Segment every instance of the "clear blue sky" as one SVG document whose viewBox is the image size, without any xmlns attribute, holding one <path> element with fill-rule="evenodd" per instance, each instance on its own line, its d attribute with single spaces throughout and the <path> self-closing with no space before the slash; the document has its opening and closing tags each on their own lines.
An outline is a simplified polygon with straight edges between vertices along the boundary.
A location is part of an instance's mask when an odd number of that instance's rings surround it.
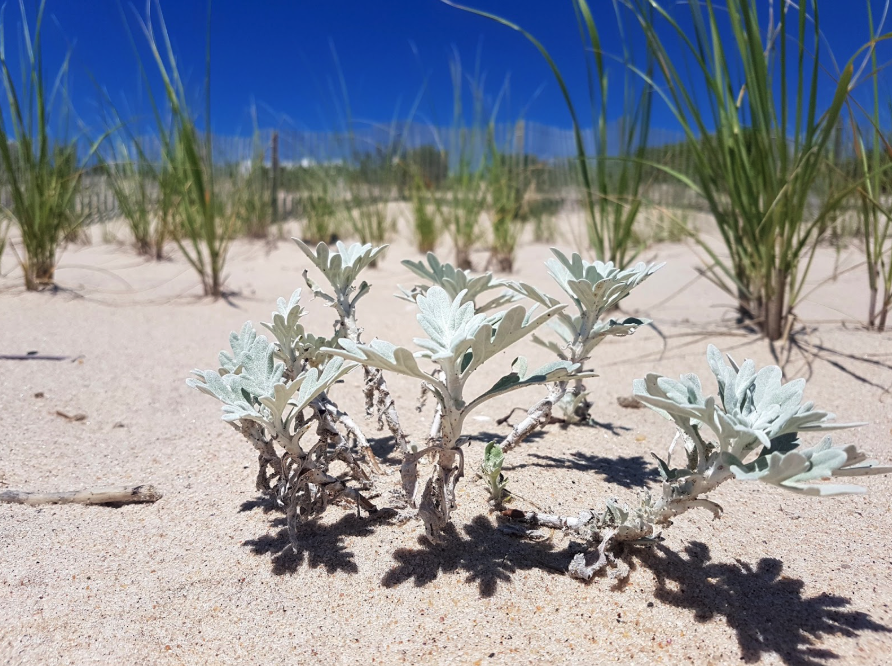
<svg viewBox="0 0 892 666">
<path fill-rule="evenodd" d="M 217 0 L 213 3 L 212 34 L 212 125 L 215 132 L 249 134 L 252 126 L 249 110 L 253 98 L 259 107 L 259 122 L 264 128 L 281 125 L 285 117 L 298 128 L 321 129 L 336 126 L 331 85 L 337 79 L 330 44 L 336 49 L 348 87 L 355 117 L 375 121 L 390 120 L 398 104 L 405 113 L 428 75 L 427 96 L 420 109 L 432 122 L 450 123 L 452 94 L 448 63 L 454 46 L 460 54 L 466 69 L 471 69 L 479 46 L 482 50 L 482 64 L 487 76 L 487 90 L 494 95 L 510 74 L 511 108 L 518 110 L 532 100 L 526 118 L 567 128 L 571 122 L 557 86 L 544 60 L 519 33 L 431 0 Z M 134 4 L 112 0 L 48 0 L 48 11 L 56 21 L 47 25 L 45 53 L 48 68 L 56 67 L 69 44 L 73 45 L 72 96 L 79 114 L 89 121 L 94 115 L 97 95 L 88 71 L 118 103 L 125 98 L 133 110 L 148 110 L 141 95 L 136 59 L 122 26 L 122 7 L 141 46 L 145 43 L 133 13 L 145 14 L 144 0 Z M 580 104 L 585 103 L 585 79 L 581 47 L 570 0 L 480 0 L 466 3 L 502 14 L 530 30 L 543 42 L 563 69 Z M 203 79 L 207 3 L 203 0 L 160 0 L 181 68 L 198 100 Z M 862 0 L 821 0 L 822 26 L 837 58 L 844 61 L 867 39 L 866 11 Z M 621 53 L 610 0 L 589 0 L 601 20 L 606 51 Z M 8 49 L 19 21 L 17 3 L 8 3 L 6 14 Z M 656 107 L 654 126 L 673 127 L 664 109 Z M 642 44 L 632 29 L 632 49 Z M 882 10 L 882 0 L 873 0 L 876 13 Z M 148 63 L 148 51 L 140 48 Z"/>
</svg>

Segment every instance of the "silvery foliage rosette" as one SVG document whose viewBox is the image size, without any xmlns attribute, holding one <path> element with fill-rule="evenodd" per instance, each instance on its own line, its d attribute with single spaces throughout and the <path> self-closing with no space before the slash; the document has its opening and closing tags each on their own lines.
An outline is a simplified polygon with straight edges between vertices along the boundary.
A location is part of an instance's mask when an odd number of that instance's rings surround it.
<svg viewBox="0 0 892 666">
<path fill-rule="evenodd" d="M 300 307 L 300 290 L 296 290 L 288 301 L 281 297 L 270 323 L 263 324 L 277 337 L 274 344 L 258 334 L 249 321 L 239 332 L 230 334 L 231 352 L 220 352 L 218 370 L 194 370 L 187 384 L 223 402 L 223 420 L 233 425 L 258 451 L 257 489 L 273 497 L 286 512 L 288 531 L 293 547 L 299 549 L 297 526 L 303 521 L 322 513 L 333 500 L 346 499 L 369 511 L 375 511 L 375 506 L 349 483 L 354 480 L 362 489 L 372 485 L 369 475 L 351 451 L 350 436 L 358 444 L 367 464 L 374 470 L 377 465 L 365 439 L 350 419 L 328 397 L 326 392 L 357 364 L 322 352 L 325 341 L 306 333 L 300 319 L 307 313 Z M 328 473 L 330 464 L 336 460 L 345 464 L 348 471 L 336 477 Z M 311 445 L 303 447 L 301 441 L 315 423 L 317 436 Z M 346 436 L 339 430 L 339 426 L 346 430 Z"/>
<path fill-rule="evenodd" d="M 650 320 L 629 317 L 623 320 L 610 319 L 602 320 L 603 315 L 614 307 L 636 287 L 664 265 L 640 263 L 630 268 L 622 270 L 614 266 L 612 262 L 588 262 L 575 252 L 569 257 L 555 248 L 550 248 L 555 257 L 546 261 L 549 274 L 569 297 L 579 314 L 574 314 L 564 311 L 549 322 L 549 327 L 556 332 L 562 344 L 545 340 L 533 335 L 533 341 L 553 351 L 559 358 L 579 362 L 586 359 L 594 348 L 607 337 L 631 335 L 641 326 L 647 324 Z M 506 282 L 507 286 L 516 292 L 548 308 L 559 305 L 560 301 L 531 285 L 521 282 Z"/>
<path fill-rule="evenodd" d="M 336 243 L 337 252 L 332 252 L 326 244 L 319 243 L 315 251 L 295 237 L 295 241 L 303 252 L 323 274 L 331 286 L 332 294 L 327 293 L 310 279 L 306 270 L 302 275 L 314 294 L 336 310 L 339 319 L 335 322 L 335 333 L 333 339 L 328 342 L 327 347 L 335 347 L 339 339 L 346 338 L 359 343 L 362 331 L 356 321 L 356 304 L 370 289 L 370 285 L 363 280 L 358 287 L 354 286 L 360 272 L 373 263 L 388 246 L 374 247 L 370 244 L 355 244 L 348 246 L 340 242 Z M 382 373 L 378 370 L 372 371 L 367 364 L 364 368 L 364 390 L 367 417 L 377 416 L 379 431 L 386 424 L 402 450 L 408 451 L 409 441 L 401 427 L 397 410 Z"/>
<path fill-rule="evenodd" d="M 416 285 L 408 290 L 400 286 L 401 293 L 397 294 L 397 297 L 414 303 L 418 296 L 426 294 L 430 286 L 438 286 L 445 290 L 449 297 L 453 299 L 463 292 L 463 302 L 473 302 L 477 312 L 482 313 L 497 309 L 519 299 L 519 295 L 506 288 L 509 284 L 505 281 L 495 278 L 492 273 L 488 272 L 472 277 L 470 270 L 461 270 L 450 264 L 439 260 L 431 251 L 426 254 L 427 265 L 421 261 L 403 260 L 401 263 L 419 277 L 431 284 Z M 483 293 L 500 288 L 504 290 L 498 296 L 482 304 L 476 302 Z"/>
<path fill-rule="evenodd" d="M 748 360 L 739 366 L 731 358 L 727 363 L 719 350 L 710 344 L 707 354 L 709 365 L 718 382 L 718 396 L 704 397 L 699 379 L 695 374 L 683 375 L 678 381 L 650 373 L 644 380 L 635 380 L 634 393 L 639 400 L 676 424 L 684 441 L 687 463 L 683 468 L 671 468 L 668 463 L 658 459 L 661 472 L 673 499 L 682 500 L 700 476 L 711 485 L 730 477 L 770 484 L 800 494 L 826 496 L 865 492 L 860 486 L 840 483 L 816 484 L 811 482 L 835 478 L 889 473 L 892 468 L 875 467 L 854 445 L 839 447 L 833 445 L 830 437 L 824 437 L 815 447 L 805 448 L 798 434 L 843 429 L 863 425 L 835 423 L 833 414 L 815 409 L 812 402 L 801 403 L 806 381 L 800 378 L 783 384 L 781 368 L 768 365 L 757 372 L 754 361 Z"/>
<path fill-rule="evenodd" d="M 314 295 L 336 310 L 340 318 L 338 334 L 356 334 L 354 315 L 357 301 L 369 292 L 371 286 L 363 280 L 358 287 L 353 286 L 360 272 L 373 263 L 388 246 L 373 247 L 370 243 L 363 245 L 356 243 L 348 246 L 338 240 L 335 253 L 324 243 L 319 243 L 314 250 L 299 239 L 293 238 L 299 248 L 322 273 L 331 286 L 333 294 L 326 293 L 304 272 L 304 278 Z"/>
<path fill-rule="evenodd" d="M 662 494 L 641 493 L 638 504 L 631 507 L 610 499 L 605 512 L 582 511 L 579 516 L 566 518 L 520 511 L 519 520 L 570 529 L 598 546 L 595 553 L 575 555 L 568 573 L 587 580 L 610 563 L 615 568 L 610 577 L 627 577 L 629 568 L 615 558 L 614 549 L 619 543 L 648 544 L 659 538 L 659 528 L 671 525 L 674 518 L 692 508 L 708 509 L 718 519 L 723 508 L 704 496 L 729 479 L 757 481 L 804 495 L 827 496 L 865 492 L 860 486 L 837 483 L 813 483 L 819 480 L 890 473 L 892 468 L 877 467 L 853 446 L 835 447 L 828 435 L 815 446 L 806 449 L 799 437 L 800 433 L 829 431 L 861 425 L 835 423 L 833 414 L 815 409 L 812 402 L 802 402 L 805 379 L 783 383 L 780 367 L 770 365 L 758 371 L 751 359 L 738 366 L 732 359 L 727 363 L 719 350 L 710 344 L 707 356 L 718 383 L 718 396 L 704 396 L 699 378 L 693 374 L 682 375 L 678 381 L 652 373 L 634 382 L 634 395 L 642 402 L 676 424 L 684 444 L 684 466 L 672 467 L 672 445 L 666 461 L 657 457 L 662 481 Z"/>
<path fill-rule="evenodd" d="M 463 425 L 468 415 L 485 401 L 529 385 L 568 380 L 576 376 L 579 365 L 565 360 L 552 362 L 529 373 L 526 360 L 520 356 L 514 361 L 511 372 L 500 379 L 488 390 L 473 399 L 465 399 L 464 388 L 471 375 L 484 363 L 560 313 L 565 306 L 559 305 L 537 313 L 535 306 L 529 310 L 519 305 L 493 315 L 475 312 L 474 303 L 465 301 L 465 293 L 461 292 L 452 299 L 442 287 L 434 286 L 416 299 L 419 312 L 417 319 L 428 338 L 415 338 L 414 342 L 422 350 L 414 352 L 381 340 L 362 345 L 346 339 L 339 340 L 342 349 L 325 349 L 326 352 L 349 360 L 416 378 L 424 382 L 438 399 L 439 436 L 426 448 L 408 455 L 402 469 L 403 485 L 412 505 L 417 507 L 429 534 L 434 536 L 444 527 L 455 504 L 454 486 L 463 473 L 463 457 L 460 449 Z M 438 463 L 427 483 L 417 496 L 417 464 L 423 455 L 432 452 L 438 454 Z M 428 359 L 440 369 L 432 373 L 421 370 L 418 359 Z"/>
<path fill-rule="evenodd" d="M 219 370 L 193 370 L 194 377 L 187 380 L 188 385 L 219 400 L 223 405 L 223 420 L 234 424 L 252 422 L 261 426 L 285 449 L 298 455 L 303 455 L 299 442 L 305 431 L 295 428 L 295 418 L 315 399 L 357 365 L 339 358 L 330 358 L 321 369 L 313 366 L 303 370 L 291 380 L 285 377 L 286 363 L 276 358 L 289 357 L 291 352 L 269 342 L 265 336 L 259 336 L 249 320 L 241 330 L 230 334 L 231 354 L 223 351 L 219 354 Z M 300 347 L 300 338 L 296 338 L 292 349 Z"/>
<path fill-rule="evenodd" d="M 603 316 L 623 299 L 637 286 L 664 265 L 639 263 L 628 269 L 620 270 L 610 262 L 588 262 L 575 253 L 568 257 L 555 248 L 550 248 L 555 257 L 546 261 L 549 274 L 569 297 L 578 314 L 564 311 L 549 322 L 549 327 L 557 334 L 559 341 L 545 340 L 534 334 L 533 341 L 555 353 L 558 358 L 584 364 L 596 346 L 609 336 L 619 337 L 633 334 L 640 326 L 648 324 L 650 320 L 631 317 L 620 320 L 611 318 L 603 320 Z M 556 403 L 563 411 L 565 423 L 573 423 L 585 418 L 589 407 L 583 385 L 579 381 L 572 391 L 564 393 Z M 548 308 L 560 304 L 559 300 L 526 283 L 520 282 L 506 282 L 507 286 L 519 295 L 526 297 Z"/>
<path fill-rule="evenodd" d="M 301 289 L 296 289 L 287 301 L 281 296 L 277 301 L 277 310 L 272 312 L 272 322 L 260 322 L 264 327 L 272 333 L 276 340 L 275 349 L 276 358 L 285 363 L 285 377 L 296 377 L 306 366 L 317 367 L 323 366 L 331 357 L 320 352 L 322 348 L 330 345 L 330 340 L 316 336 L 306 331 L 300 320 L 307 314 L 300 304 Z"/>
<path fill-rule="evenodd" d="M 298 238 L 293 238 L 297 245 L 311 261 L 324 275 L 338 295 L 343 295 L 350 289 L 361 271 L 369 266 L 388 246 L 374 247 L 370 244 L 355 243 L 349 246 L 340 241 L 336 243 L 337 252 L 331 252 L 329 246 L 320 242 L 314 250 Z"/>
</svg>

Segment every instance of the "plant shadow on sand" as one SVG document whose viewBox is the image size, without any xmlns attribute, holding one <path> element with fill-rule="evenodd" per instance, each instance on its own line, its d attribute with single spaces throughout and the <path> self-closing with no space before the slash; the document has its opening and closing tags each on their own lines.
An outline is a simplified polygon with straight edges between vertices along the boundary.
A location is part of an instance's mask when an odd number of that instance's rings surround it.
<svg viewBox="0 0 892 666">
<path fill-rule="evenodd" d="M 755 566 L 739 560 L 734 563 L 712 562 L 709 547 L 701 542 L 691 542 L 685 549 L 686 558 L 663 546 L 638 552 L 637 561 L 656 576 L 655 600 L 667 605 L 693 610 L 695 621 L 706 622 L 723 615 L 727 625 L 736 632 L 743 663 L 756 663 L 769 653 L 777 654 L 788 666 L 815 666 L 840 658 L 837 654 L 818 645 L 822 637 L 835 635 L 853 638 L 865 631 L 889 633 L 891 628 L 876 622 L 865 612 L 845 609 L 852 602 L 845 597 L 824 593 L 811 597 L 802 596 L 805 582 L 782 575 L 783 563 L 775 558 L 762 558 Z"/>
<path fill-rule="evenodd" d="M 412 580 L 417 588 L 435 581 L 440 575 L 461 571 L 466 572 L 465 583 L 470 584 L 476 583 L 481 597 L 491 597 L 496 593 L 499 583 L 508 583 L 518 570 L 542 569 L 563 575 L 571 556 L 564 551 L 556 551 L 550 542 L 535 544 L 520 541 L 499 531 L 486 516 L 478 516 L 462 528 L 463 535 L 451 524 L 446 526 L 440 542 L 433 543 L 423 536 L 418 538 L 419 549 L 400 548 L 392 554 L 397 564 L 382 577 L 382 586 L 390 588 Z"/>
<path fill-rule="evenodd" d="M 304 563 L 311 568 L 324 567 L 327 573 L 331 574 L 339 571 L 354 574 L 359 572 L 353 552 L 347 549 L 344 540 L 350 537 L 367 537 L 372 535 L 380 523 L 394 516 L 395 512 L 383 509 L 371 517 L 357 517 L 355 513 L 346 513 L 334 523 L 328 524 L 312 521 L 305 523 L 298 528 L 298 551 L 293 550 L 284 516 L 271 520 L 271 526 L 280 528 L 277 533 L 264 535 L 257 538 L 244 541 L 242 545 L 248 547 L 254 555 L 271 555 L 272 573 L 276 575 L 294 574 Z M 245 502 L 242 510 L 251 510 L 244 508 L 252 503 Z M 252 506 L 264 506 L 263 502 Z"/>
<path fill-rule="evenodd" d="M 504 466 L 505 471 L 532 466 L 550 468 L 571 469 L 584 472 L 593 472 L 602 476 L 604 481 L 629 489 L 642 487 L 659 478 L 656 467 L 641 456 L 622 456 L 614 458 L 576 451 L 566 456 L 554 456 L 532 453 L 528 456 L 542 462 L 530 462 Z"/>
<path fill-rule="evenodd" d="M 393 436 L 386 436 L 374 438 L 369 437 L 368 441 L 374 454 L 380 463 L 383 463 L 397 466 L 401 464 L 402 460 L 402 455 L 398 450 L 398 445 Z"/>
</svg>

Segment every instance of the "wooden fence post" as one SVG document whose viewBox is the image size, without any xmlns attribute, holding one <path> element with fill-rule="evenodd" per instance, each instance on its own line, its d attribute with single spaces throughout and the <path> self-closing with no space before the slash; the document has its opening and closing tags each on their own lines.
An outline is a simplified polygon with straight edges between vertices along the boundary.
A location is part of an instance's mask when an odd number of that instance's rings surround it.
<svg viewBox="0 0 892 666">
<path fill-rule="evenodd" d="M 273 131 L 271 142 L 271 222 L 279 222 L 278 205 L 279 166 L 278 137 L 278 131 Z"/>
</svg>

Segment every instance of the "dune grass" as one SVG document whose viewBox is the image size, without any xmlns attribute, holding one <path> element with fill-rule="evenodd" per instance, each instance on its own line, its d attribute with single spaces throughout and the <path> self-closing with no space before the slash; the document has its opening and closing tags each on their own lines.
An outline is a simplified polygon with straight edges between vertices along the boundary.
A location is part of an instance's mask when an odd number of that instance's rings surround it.
<svg viewBox="0 0 892 666">
<path fill-rule="evenodd" d="M 607 129 L 608 119 L 609 73 L 597 24 L 586 0 L 572 0 L 584 53 L 588 87 L 588 102 L 595 130 L 593 159 L 590 158 L 579 114 L 562 74 L 549 52 L 531 33 L 514 23 L 494 14 L 443 0 L 448 5 L 490 19 L 519 32 L 538 49 L 551 68 L 571 115 L 579 176 L 588 223 L 588 241 L 598 258 L 625 267 L 633 261 L 638 251 L 633 230 L 639 212 L 646 183 L 642 156 L 647 144 L 651 113 L 651 86 L 649 81 L 642 85 L 634 73 L 634 64 L 628 46 L 623 54 L 624 76 L 623 94 L 624 114 L 616 146 L 612 150 Z M 619 34 L 625 34 L 618 0 L 612 2 Z M 649 73 L 653 64 L 649 57 L 640 70 Z"/>
<path fill-rule="evenodd" d="M 870 55 L 871 77 L 871 105 L 867 112 L 868 126 L 863 130 L 856 121 L 854 103 L 849 104 L 858 176 L 863 182 L 858 191 L 859 213 L 863 238 L 869 290 L 869 301 L 867 317 L 868 328 L 879 331 L 886 330 L 892 305 L 892 212 L 888 200 L 892 187 L 892 173 L 889 168 L 892 161 L 892 146 L 881 125 L 880 98 L 876 42 L 883 37 L 876 33 L 873 14 L 870 3 L 866 1 L 871 42 Z"/>
<path fill-rule="evenodd" d="M 398 120 L 399 106 L 395 109 L 390 124 L 372 125 L 370 129 L 385 136 L 385 140 L 370 143 L 362 136 L 357 119 L 353 115 L 347 84 L 336 51 L 332 47 L 332 53 L 339 81 L 348 160 L 341 184 L 342 196 L 339 209 L 346 224 L 362 244 L 370 243 L 376 246 L 385 245 L 396 225 L 390 214 L 390 204 L 396 198 L 402 171 L 402 160 L 405 150 L 405 130 L 411 123 L 423 96 L 424 86 L 418 92 L 404 120 Z M 376 266 L 378 258 L 370 266 Z"/>
<path fill-rule="evenodd" d="M 334 201 L 330 179 L 324 172 L 323 168 L 316 168 L 312 171 L 308 171 L 307 176 L 302 179 L 303 185 L 301 200 L 305 219 L 302 231 L 302 239 L 308 243 L 333 243 L 339 236 L 338 216 Z"/>
<path fill-rule="evenodd" d="M 128 225 L 138 254 L 160 260 L 164 257 L 164 248 L 170 229 L 170 217 L 163 214 L 160 204 L 161 179 L 156 165 L 147 157 L 142 140 L 125 130 L 111 137 L 107 144 L 107 154 L 99 153 L 104 174 L 115 196 L 120 213 Z M 123 123 L 117 122 L 119 126 L 124 127 Z"/>
<path fill-rule="evenodd" d="M 3 218 L 0 218 L 0 275 L 2 275 L 2 260 L 8 240 L 9 227 L 11 226 L 11 220 Z"/>
<path fill-rule="evenodd" d="M 435 251 L 440 232 L 436 217 L 432 212 L 430 206 L 433 185 L 428 185 L 419 174 L 411 174 L 412 182 L 410 195 L 411 199 L 413 218 L 413 224 L 416 246 L 419 252 L 424 253 Z"/>
<path fill-rule="evenodd" d="M 13 76 L 7 56 L 5 12 L 0 12 L 0 73 L 8 107 L 0 111 L 0 161 L 11 204 L 4 214 L 14 221 L 20 231 L 21 253 L 12 245 L 22 270 L 26 290 L 38 290 L 53 286 L 58 256 L 66 238 L 74 235 L 84 218 L 75 213 L 75 200 L 81 184 L 84 163 L 94 154 L 99 141 L 88 149 L 83 157 L 79 157 L 78 140 L 69 133 L 73 119 L 66 85 L 70 53 L 65 58 L 54 79 L 47 85 L 43 55 L 45 0 L 39 3 L 32 31 L 23 1 L 19 2 L 24 60 L 19 81 Z"/>
<path fill-rule="evenodd" d="M 210 33 L 212 4 L 208 1 L 204 91 L 206 107 L 204 120 L 206 127 L 202 134 L 197 127 L 195 115 L 190 107 L 171 42 L 160 8 L 156 6 L 161 42 L 156 37 L 149 5 L 144 19 L 139 22 L 163 83 L 168 123 L 164 121 L 158 102 L 151 93 L 148 78 L 140 59 L 140 67 L 149 90 L 160 142 L 162 167 L 166 176 L 161 181 L 162 197 L 175 204 L 172 236 L 186 260 L 199 276 L 205 296 L 217 298 L 223 294 L 225 260 L 232 240 L 239 228 L 239 208 L 234 187 L 221 188 L 216 185 L 211 132 L 210 93 L 211 67 L 211 44 Z"/>
<path fill-rule="evenodd" d="M 453 115 L 447 149 L 442 139 L 437 142 L 442 146 L 449 165 L 449 175 L 443 188 L 432 190 L 432 198 L 439 227 L 448 235 L 453 244 L 455 256 L 454 264 L 462 270 L 472 269 L 471 250 L 482 238 L 481 217 L 486 208 L 489 195 L 486 167 L 486 148 L 488 132 L 496 114 L 502 93 L 497 97 L 491 117 L 486 114 L 484 95 L 484 78 L 481 73 L 479 56 L 473 73 L 466 78 L 472 97 L 470 122 L 466 122 L 463 95 L 465 79 L 459 54 L 454 50 L 450 64 L 453 92 Z"/>
<path fill-rule="evenodd" d="M 489 266 L 503 272 L 513 272 L 515 250 L 523 230 L 523 224 L 527 210 L 527 200 L 533 185 L 530 161 L 523 152 L 523 137 L 524 125 L 523 120 L 516 122 L 514 136 L 501 147 L 497 143 L 494 124 L 490 123 L 487 142 L 488 160 L 487 171 L 488 203 L 491 226 L 491 237 Z"/>
<path fill-rule="evenodd" d="M 773 341 L 789 334 L 817 244 L 830 227 L 833 216 L 849 191 L 831 190 L 814 203 L 814 185 L 826 168 L 828 146 L 848 94 L 853 72 L 851 60 L 836 80 L 830 104 L 819 110 L 822 46 L 817 0 L 782 5 L 775 23 L 760 16 L 757 0 L 729 0 L 720 8 L 711 1 L 684 4 L 684 27 L 666 4 L 653 0 L 630 0 L 612 3 L 618 15 L 625 6 L 645 37 L 649 56 L 644 67 L 624 56 L 625 65 L 647 85 L 637 97 L 626 92 L 625 107 L 634 109 L 628 130 L 623 131 L 619 176 L 611 177 L 604 164 L 607 83 L 597 26 L 586 0 L 574 0 L 579 28 L 593 62 L 589 64 L 591 102 L 599 139 L 595 178 L 590 177 L 579 119 L 560 70 L 543 45 L 528 32 L 499 16 L 442 1 L 488 18 L 521 32 L 539 50 L 553 71 L 572 116 L 586 203 L 591 213 L 590 239 L 603 258 L 622 264 L 629 260 L 634 218 L 640 205 L 643 162 L 640 151 L 646 145 L 650 111 L 650 93 L 659 95 L 683 130 L 691 159 L 692 176 L 652 163 L 703 197 L 717 224 L 729 258 L 722 257 L 703 241 L 698 241 L 712 262 L 705 274 L 737 300 L 739 315 Z M 659 73 L 659 85 L 651 68 Z"/>
<path fill-rule="evenodd" d="M 253 112 L 255 129 L 253 134 L 251 159 L 247 165 L 239 165 L 239 171 L 232 176 L 232 183 L 237 193 L 239 211 L 238 216 L 243 226 L 242 232 L 253 239 L 268 240 L 273 219 L 272 190 L 271 176 L 264 164 L 265 156 L 265 149 L 256 120 L 256 112 Z"/>
<path fill-rule="evenodd" d="M 687 19 L 693 26 L 693 34 L 679 23 L 661 3 L 635 0 L 636 17 L 655 56 L 664 82 L 660 95 L 686 133 L 692 156 L 693 178 L 685 181 L 706 199 L 730 258 L 725 259 L 701 242 L 715 268 L 708 273 L 721 288 L 736 298 L 741 319 L 752 323 L 772 341 L 787 336 L 795 320 L 794 310 L 799 301 L 818 241 L 824 236 L 845 195 L 836 192 L 813 201 L 814 186 L 826 165 L 827 150 L 849 90 L 853 69 L 850 61 L 833 86 L 833 96 L 826 108 L 819 109 L 822 47 L 817 0 L 806 0 L 797 7 L 785 5 L 774 24 L 765 21 L 755 0 L 730 0 L 721 10 L 710 0 L 687 4 Z M 657 18 L 694 64 L 689 78 L 670 56 Z M 694 94 L 695 86 L 703 86 L 705 99 Z M 729 28 L 731 38 L 723 37 Z"/>
</svg>

